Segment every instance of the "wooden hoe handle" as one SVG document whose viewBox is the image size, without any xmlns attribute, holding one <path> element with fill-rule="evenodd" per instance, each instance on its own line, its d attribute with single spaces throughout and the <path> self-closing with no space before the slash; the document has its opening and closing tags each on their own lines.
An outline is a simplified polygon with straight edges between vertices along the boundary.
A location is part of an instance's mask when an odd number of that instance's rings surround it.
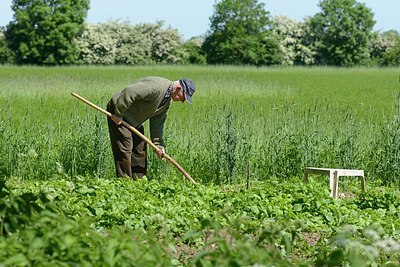
<svg viewBox="0 0 400 267">
<path fill-rule="evenodd" d="M 155 144 L 144 135 L 125 121 L 122 121 L 122 124 L 137 135 L 148 144 L 156 151 L 160 150 Z M 164 153 L 164 157 L 176 167 L 192 184 L 197 184 L 187 172 L 171 157 L 168 154 Z M 74 92 L 70 94 L 88 105 L 110 117 L 113 115 L 111 113 L 92 103 Z"/>
</svg>

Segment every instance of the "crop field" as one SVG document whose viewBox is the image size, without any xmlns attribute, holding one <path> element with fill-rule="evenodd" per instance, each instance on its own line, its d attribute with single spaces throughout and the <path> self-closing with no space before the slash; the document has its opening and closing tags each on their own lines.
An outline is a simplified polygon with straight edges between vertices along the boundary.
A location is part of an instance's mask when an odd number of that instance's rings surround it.
<svg viewBox="0 0 400 267">
<path fill-rule="evenodd" d="M 400 70 L 395 68 L 378 69 L 374 68 L 280 68 L 168 66 L 136 67 L 30 67 L 0 66 L 0 266 L 380 266 L 400 266 L 400 197 L 399 193 L 400 157 Z M 163 76 L 172 80 L 188 77 L 198 86 L 191 105 L 173 102 L 169 112 L 165 130 L 166 150 L 200 185 L 193 186 L 168 162 L 160 160 L 149 150 L 149 167 L 147 179 L 136 181 L 116 179 L 105 116 L 72 97 L 73 91 L 104 108 L 112 94 L 139 78 L 150 75 Z M 309 184 L 302 183 L 303 172 L 306 166 L 338 168 L 364 169 L 366 176 L 366 192 L 360 191 L 360 181 L 355 177 L 340 179 L 338 200 L 331 199 L 327 177 L 313 175 Z"/>
</svg>

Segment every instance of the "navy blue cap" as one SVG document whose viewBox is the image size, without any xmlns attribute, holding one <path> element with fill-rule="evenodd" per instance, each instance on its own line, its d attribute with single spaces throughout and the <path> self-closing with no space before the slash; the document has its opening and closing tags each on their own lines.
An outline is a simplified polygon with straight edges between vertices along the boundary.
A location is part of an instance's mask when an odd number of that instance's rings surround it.
<svg viewBox="0 0 400 267">
<path fill-rule="evenodd" d="M 185 100 L 191 104 L 192 102 L 192 95 L 193 95 L 195 91 L 195 86 L 191 79 L 186 78 L 182 78 L 184 79 L 179 80 L 179 82 L 184 91 L 185 96 Z"/>
</svg>

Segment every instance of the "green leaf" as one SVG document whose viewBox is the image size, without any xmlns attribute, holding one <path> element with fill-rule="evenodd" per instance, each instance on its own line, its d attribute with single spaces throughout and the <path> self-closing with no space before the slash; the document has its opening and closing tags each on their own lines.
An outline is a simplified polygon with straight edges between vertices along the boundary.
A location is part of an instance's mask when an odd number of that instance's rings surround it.
<svg viewBox="0 0 400 267">
<path fill-rule="evenodd" d="M 29 261 L 28 260 L 23 254 L 19 253 L 7 259 L 3 262 L 4 266 L 27 266 L 29 265 Z"/>
</svg>

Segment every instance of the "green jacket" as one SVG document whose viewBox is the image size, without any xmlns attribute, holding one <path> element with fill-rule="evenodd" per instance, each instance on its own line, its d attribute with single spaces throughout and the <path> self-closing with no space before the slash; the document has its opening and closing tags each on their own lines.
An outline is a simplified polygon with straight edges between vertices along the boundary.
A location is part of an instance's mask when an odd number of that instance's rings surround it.
<svg viewBox="0 0 400 267">
<path fill-rule="evenodd" d="M 112 101 L 115 107 L 114 115 L 122 116 L 124 120 L 134 127 L 137 127 L 149 119 L 151 140 L 154 144 L 161 148 L 164 147 L 163 135 L 164 125 L 171 102 L 171 98 L 159 109 L 157 109 L 164 97 L 172 81 L 164 78 L 151 76 L 140 79 L 129 85 L 126 88 L 112 96 Z"/>
</svg>

